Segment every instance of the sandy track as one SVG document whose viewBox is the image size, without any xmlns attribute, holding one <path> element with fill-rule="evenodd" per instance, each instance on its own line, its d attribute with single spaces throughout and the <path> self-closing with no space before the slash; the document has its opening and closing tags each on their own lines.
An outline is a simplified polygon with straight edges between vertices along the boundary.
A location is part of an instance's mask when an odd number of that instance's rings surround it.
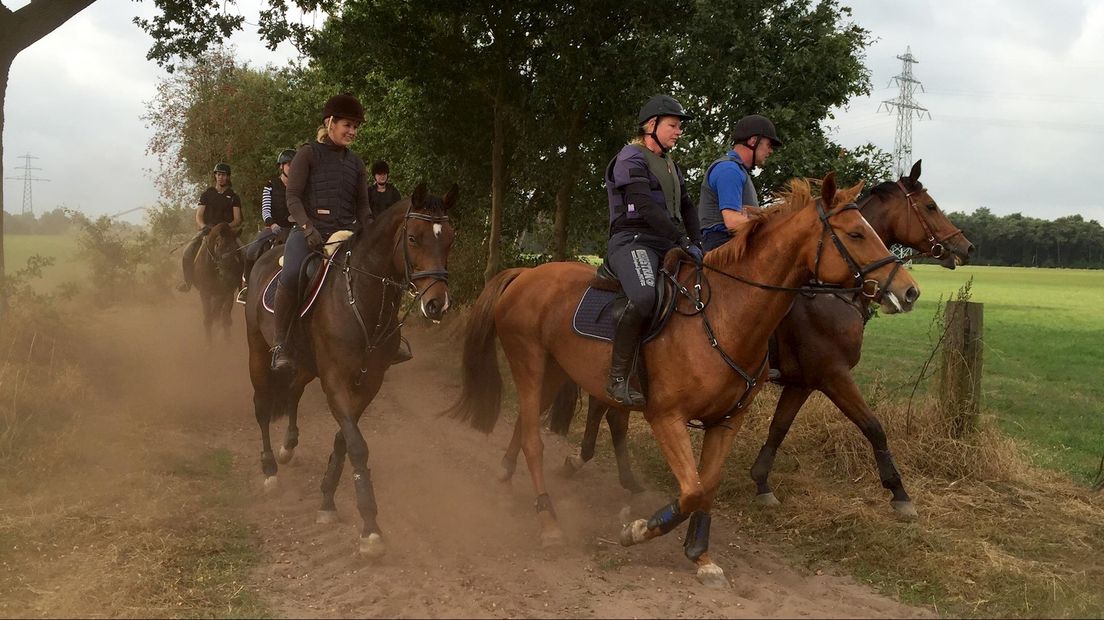
<svg viewBox="0 0 1104 620">
<path fill-rule="evenodd" d="M 105 438 L 106 446 L 143 437 L 143 451 L 230 450 L 236 476 L 249 480 L 246 519 L 256 527 L 265 543 L 251 586 L 277 616 L 468 617 L 799 617 L 913 617 L 931 615 L 925 610 L 904 606 L 844 577 L 792 567 L 766 544 L 746 539 L 723 515 L 713 518 L 712 552 L 733 585 L 724 591 L 700 586 L 675 534 L 627 550 L 617 545 L 619 511 L 627 499 L 611 469 L 592 464 L 573 481 L 551 475 L 549 488 L 568 539 L 563 549 L 541 550 L 527 469 L 521 464 L 512 484 L 504 485 L 494 479 L 512 424 L 504 423 L 489 437 L 436 415 L 458 394 L 458 347 L 445 327 L 408 329 L 416 359 L 391 370 L 382 390 L 362 421 L 389 554 L 374 563 L 356 555 L 359 527 L 348 466 L 336 496 L 341 523 L 327 526 L 314 524 L 320 497 L 318 488 L 336 427 L 316 383 L 309 387 L 300 409 L 301 442 L 293 462 L 280 468 L 280 490 L 267 496 L 261 491 L 260 438 L 253 417 L 241 313 L 236 311 L 232 340 L 208 346 L 201 334 L 197 300 L 189 299 L 172 308 L 114 311 L 98 329 L 106 336 L 125 333 L 125 338 L 99 338 L 104 380 L 119 385 L 117 415 L 142 415 L 140 425 L 127 423 L 127 437 Z M 545 460 L 549 469 L 558 468 L 571 447 L 557 437 L 546 436 Z M 653 492 L 636 506 L 634 518 L 648 515 L 666 500 Z M 35 609 L 52 616 L 71 608 L 47 605 Z M 283 421 L 274 427 L 274 439 L 283 437 Z M 148 500 L 135 493 L 135 510 Z"/>
</svg>

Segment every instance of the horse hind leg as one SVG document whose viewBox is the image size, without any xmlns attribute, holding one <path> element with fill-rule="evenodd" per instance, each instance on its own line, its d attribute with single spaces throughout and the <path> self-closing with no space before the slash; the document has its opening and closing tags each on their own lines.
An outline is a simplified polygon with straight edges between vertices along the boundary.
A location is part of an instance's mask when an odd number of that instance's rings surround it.
<svg viewBox="0 0 1104 620">
<path fill-rule="evenodd" d="M 762 506 L 769 507 L 776 506 L 780 503 L 770 487 L 769 478 L 777 451 L 787 434 L 801 408 L 813 390 L 804 386 L 786 385 L 780 396 L 769 429 L 768 436 L 757 457 L 750 471 L 751 478 L 755 482 L 757 489 L 756 501 Z"/>
<path fill-rule="evenodd" d="M 632 469 L 627 440 L 630 411 L 622 409 L 612 408 L 606 413 L 605 418 L 610 431 L 619 474 L 619 482 L 624 489 L 635 495 L 643 492 L 644 488 L 637 480 Z"/>
<path fill-rule="evenodd" d="M 516 470 L 518 456 L 521 450 L 521 423 L 515 422 L 511 440 L 501 461 L 501 470 L 497 478 L 499 482 L 506 483 L 510 482 Z"/>
<path fill-rule="evenodd" d="M 250 371 L 254 389 L 253 399 L 256 419 L 261 431 L 262 441 L 261 469 L 265 477 L 264 488 L 267 493 L 273 491 L 278 487 L 277 476 L 277 463 L 272 451 L 270 435 L 270 424 L 278 398 L 278 390 L 269 379 L 266 356 L 251 349 L 250 356 Z"/>
<path fill-rule="evenodd" d="M 302 396 L 306 383 L 298 378 L 287 391 L 284 406 L 284 412 L 288 419 L 288 425 L 285 434 L 284 442 L 277 455 L 277 459 L 280 464 L 288 464 L 294 456 L 294 451 L 298 444 L 299 432 L 297 421 L 298 406 Z"/>
<path fill-rule="evenodd" d="M 546 487 L 543 464 L 543 442 L 540 435 L 540 413 L 550 405 L 566 377 L 561 369 L 545 356 L 538 360 L 528 360 L 529 363 L 512 365 L 518 396 L 518 420 L 521 448 L 525 456 L 536 496 L 535 505 L 541 528 L 540 539 L 543 547 L 563 545 L 564 537 Z"/>
</svg>

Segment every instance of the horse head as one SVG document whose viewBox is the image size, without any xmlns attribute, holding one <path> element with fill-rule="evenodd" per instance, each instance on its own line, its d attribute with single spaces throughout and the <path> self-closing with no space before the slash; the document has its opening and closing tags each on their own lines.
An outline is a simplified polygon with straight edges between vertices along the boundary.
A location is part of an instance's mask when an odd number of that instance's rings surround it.
<svg viewBox="0 0 1104 620">
<path fill-rule="evenodd" d="M 918 159 L 907 176 L 902 176 L 898 181 L 883 183 L 873 188 L 871 194 L 890 207 L 878 215 L 890 237 L 898 242 L 933 258 L 943 266 L 952 269 L 968 261 L 975 247 L 947 217 L 919 180 L 922 162 Z M 862 210 L 867 214 L 867 208 L 865 203 Z"/>
<path fill-rule="evenodd" d="M 238 234 L 229 224 L 222 222 L 213 226 L 206 236 L 206 247 L 212 263 L 221 276 L 228 278 L 232 276 L 239 277 L 242 269 L 242 259 L 239 251 Z"/>
<path fill-rule="evenodd" d="M 412 295 L 418 300 L 421 311 L 426 318 L 438 322 L 449 306 L 447 259 L 454 239 L 454 231 L 447 214 L 457 203 L 459 189 L 455 183 L 443 198 L 429 194 L 423 182 L 417 186 L 411 197 L 409 207 L 397 232 L 393 262 L 398 271 L 405 274 Z"/>
<path fill-rule="evenodd" d="M 821 182 L 821 200 L 814 203 L 823 229 L 817 244 L 816 258 L 811 267 L 815 277 L 823 282 L 850 286 L 861 287 L 864 295 L 878 302 L 886 314 L 909 311 L 920 294 L 917 283 L 907 271 L 900 269 L 902 263 L 887 248 L 878 235 L 863 216 L 854 201 L 861 190 L 862 183 L 847 189 L 837 189 L 834 173 L 830 173 Z"/>
</svg>

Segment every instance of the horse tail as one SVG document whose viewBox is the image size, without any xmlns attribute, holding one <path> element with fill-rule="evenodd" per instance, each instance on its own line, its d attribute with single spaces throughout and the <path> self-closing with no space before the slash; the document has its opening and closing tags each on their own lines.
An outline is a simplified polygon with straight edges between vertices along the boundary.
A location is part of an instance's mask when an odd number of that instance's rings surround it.
<svg viewBox="0 0 1104 620">
<path fill-rule="evenodd" d="M 565 437 L 569 431 L 571 423 L 575 415 L 580 391 L 578 385 L 569 380 L 559 390 L 548 413 L 548 427 L 552 432 Z"/>
<path fill-rule="evenodd" d="M 465 328 L 463 349 L 462 388 L 460 398 L 443 414 L 455 419 L 469 423 L 472 427 L 488 434 L 494 429 L 501 412 L 502 379 L 498 366 L 494 312 L 498 300 L 507 286 L 527 268 L 513 268 L 502 271 L 489 280 L 473 306 Z"/>
</svg>

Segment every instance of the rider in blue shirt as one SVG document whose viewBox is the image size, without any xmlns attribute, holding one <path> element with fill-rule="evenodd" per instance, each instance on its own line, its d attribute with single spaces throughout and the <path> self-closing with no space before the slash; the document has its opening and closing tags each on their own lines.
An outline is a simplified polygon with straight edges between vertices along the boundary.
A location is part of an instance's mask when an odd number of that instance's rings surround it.
<svg viewBox="0 0 1104 620">
<path fill-rule="evenodd" d="M 715 161 L 707 168 L 705 181 L 702 186 L 698 209 L 700 224 L 702 228 L 702 247 L 707 251 L 718 247 L 732 236 L 728 232 L 749 219 L 743 212 L 745 206 L 759 207 L 758 195 L 750 177 L 750 170 L 762 164 L 782 143 L 772 122 L 762 115 L 750 115 L 738 120 L 732 136 L 732 149 L 723 157 Z"/>
</svg>

